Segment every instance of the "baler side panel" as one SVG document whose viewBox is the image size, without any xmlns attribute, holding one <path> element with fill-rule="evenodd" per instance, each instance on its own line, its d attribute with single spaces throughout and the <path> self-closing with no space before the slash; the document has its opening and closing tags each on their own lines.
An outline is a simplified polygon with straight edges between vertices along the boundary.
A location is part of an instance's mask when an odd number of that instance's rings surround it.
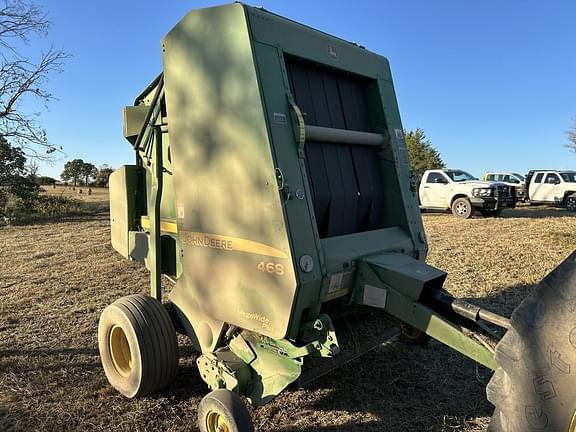
<svg viewBox="0 0 576 432">
<path fill-rule="evenodd" d="M 177 306 L 184 308 L 186 303 L 199 307 L 207 316 L 276 338 L 283 338 L 287 331 L 297 287 L 286 229 L 258 84 L 250 39 L 243 7 L 238 4 L 195 11 L 188 14 L 163 40 L 167 116 L 168 114 L 177 212 L 178 235 L 182 251 L 182 274 L 170 298 Z M 217 336 L 213 327 L 200 336 L 202 346 L 209 350 Z M 196 329 L 206 328 L 198 321 Z"/>
<path fill-rule="evenodd" d="M 410 164 L 394 87 L 390 73 L 386 73 L 377 79 L 377 89 L 370 93 L 370 97 L 375 98 L 379 96 L 378 100 L 370 101 L 378 107 L 385 107 L 383 114 L 390 133 L 390 147 L 386 155 L 381 160 L 383 179 L 390 189 L 385 195 L 384 205 L 387 210 L 384 216 L 388 222 L 396 222 L 409 232 L 414 242 L 414 247 L 418 253 L 418 259 L 425 260 L 427 252 L 426 239 L 417 198 L 410 185 Z M 376 113 L 381 110 L 371 110 Z M 403 202 L 398 202 L 399 197 Z"/>
<path fill-rule="evenodd" d="M 286 215 L 286 222 L 290 228 L 290 239 L 293 251 L 297 251 L 296 259 L 307 254 L 315 265 L 307 271 L 303 271 L 298 265 L 297 272 L 299 288 L 290 329 L 289 337 L 296 337 L 301 322 L 312 320 L 320 313 L 320 292 L 322 277 L 322 268 L 320 264 L 321 250 L 320 240 L 314 227 L 314 213 L 311 199 L 300 199 L 296 197 L 297 192 L 301 198 L 309 198 L 302 194 L 306 189 L 306 168 L 303 160 L 299 159 L 295 137 L 290 122 L 290 108 L 287 98 L 289 84 L 284 79 L 286 75 L 284 67 L 283 52 L 276 47 L 256 42 L 254 42 L 254 52 L 259 73 L 259 81 L 266 110 L 268 126 L 277 168 L 282 174 L 285 189 L 283 193 L 286 199 L 289 193 L 290 199 L 285 200 L 283 208 Z"/>
</svg>

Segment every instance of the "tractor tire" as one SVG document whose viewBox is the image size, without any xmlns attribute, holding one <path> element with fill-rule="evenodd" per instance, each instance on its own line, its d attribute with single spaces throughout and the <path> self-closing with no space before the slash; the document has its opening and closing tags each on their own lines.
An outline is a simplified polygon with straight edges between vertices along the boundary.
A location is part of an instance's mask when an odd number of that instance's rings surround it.
<svg viewBox="0 0 576 432">
<path fill-rule="evenodd" d="M 456 216 L 465 219 L 472 217 L 473 211 L 472 206 L 470 202 L 467 198 L 458 198 L 453 201 L 451 208 L 453 216 Z"/>
<path fill-rule="evenodd" d="M 483 210 L 479 212 L 485 217 L 497 217 L 501 215 L 502 209 L 497 209 L 499 210 Z"/>
<path fill-rule="evenodd" d="M 222 431 L 231 432 L 254 432 L 253 424 L 249 413 L 239 396 L 229 390 L 219 389 L 211 392 L 202 399 L 198 408 L 198 425 L 201 432 L 218 432 Z"/>
<path fill-rule="evenodd" d="M 147 395 L 157 391 L 171 383 L 177 373 L 178 361 L 178 347 L 175 329 L 168 313 L 161 302 L 147 295 L 137 294 L 121 298 L 105 308 L 100 317 L 98 332 L 99 352 L 106 377 L 112 386 L 126 397 L 131 398 Z"/>
<path fill-rule="evenodd" d="M 576 212 L 576 194 L 573 194 L 566 197 L 565 202 L 565 207 L 568 211 L 572 212 Z"/>
<path fill-rule="evenodd" d="M 576 251 L 543 279 L 531 294 L 520 304 L 511 316 L 511 326 L 496 348 L 496 357 L 499 367 L 491 378 L 486 390 L 488 400 L 496 407 L 488 430 L 494 432 L 528 432 L 537 431 L 572 432 L 576 429 Z"/>
</svg>

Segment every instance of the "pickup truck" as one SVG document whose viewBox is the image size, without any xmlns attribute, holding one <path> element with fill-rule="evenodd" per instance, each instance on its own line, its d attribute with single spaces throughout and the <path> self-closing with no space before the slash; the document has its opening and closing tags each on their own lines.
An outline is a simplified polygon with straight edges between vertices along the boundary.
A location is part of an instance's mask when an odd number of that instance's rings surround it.
<svg viewBox="0 0 576 432">
<path fill-rule="evenodd" d="M 481 181 L 464 171 L 456 169 L 437 169 L 433 170 L 427 170 L 423 173 L 418 190 L 419 194 L 420 208 L 424 210 L 451 210 L 454 216 L 465 218 L 471 218 L 475 209 L 485 216 L 498 216 L 504 208 L 514 208 L 516 203 L 515 188 L 502 183 Z"/>
<path fill-rule="evenodd" d="M 531 204 L 551 204 L 563 206 L 570 211 L 576 211 L 576 171 L 542 170 L 534 170 L 527 173 L 526 180 L 529 200 Z"/>
<path fill-rule="evenodd" d="M 503 183 L 509 186 L 514 186 L 516 191 L 516 197 L 518 201 L 527 201 L 527 193 L 526 188 L 525 177 L 520 174 L 511 172 L 486 172 L 482 179 L 485 181 L 493 181 Z"/>
</svg>

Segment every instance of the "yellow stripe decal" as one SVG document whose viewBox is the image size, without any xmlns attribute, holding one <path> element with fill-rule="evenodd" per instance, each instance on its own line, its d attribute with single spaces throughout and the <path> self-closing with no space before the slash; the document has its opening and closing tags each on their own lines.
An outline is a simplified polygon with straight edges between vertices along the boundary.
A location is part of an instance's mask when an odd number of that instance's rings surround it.
<svg viewBox="0 0 576 432">
<path fill-rule="evenodd" d="M 181 231 L 179 234 L 180 241 L 185 244 L 192 246 L 196 246 L 217 249 L 250 253 L 277 258 L 287 259 L 288 255 L 284 252 L 271 246 L 262 243 L 240 238 L 199 232 Z M 177 224 L 172 222 L 160 221 L 160 231 L 169 233 L 178 233 Z M 148 217 L 145 216 L 141 217 L 141 227 L 145 229 L 150 229 L 150 221 Z"/>
<path fill-rule="evenodd" d="M 222 250 L 244 252 L 261 255 L 278 258 L 287 259 L 288 255 L 284 252 L 280 250 L 265 244 L 241 238 L 199 232 L 181 231 L 179 234 L 179 238 L 182 243 L 191 246 L 203 247 Z"/>
<path fill-rule="evenodd" d="M 163 221 L 161 220 L 160 224 L 160 228 L 161 232 L 173 233 L 176 234 L 178 230 L 177 229 L 177 224 L 172 222 Z M 142 217 L 141 220 L 141 224 L 142 228 L 147 229 L 151 228 L 150 227 L 150 221 L 148 217 Z"/>
</svg>

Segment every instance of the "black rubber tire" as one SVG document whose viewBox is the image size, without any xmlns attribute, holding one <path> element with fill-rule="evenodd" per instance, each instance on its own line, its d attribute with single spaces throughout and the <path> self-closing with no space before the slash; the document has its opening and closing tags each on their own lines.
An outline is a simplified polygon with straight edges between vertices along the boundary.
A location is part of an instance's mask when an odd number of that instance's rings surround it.
<svg viewBox="0 0 576 432">
<path fill-rule="evenodd" d="M 249 413 L 239 396 L 229 390 L 219 389 L 211 392 L 204 397 L 201 401 L 198 408 L 198 425 L 201 432 L 215 432 L 219 430 L 213 427 L 213 421 L 215 417 L 219 417 L 225 422 L 229 432 L 254 432 L 253 424 Z"/>
<path fill-rule="evenodd" d="M 499 210 L 482 210 L 479 212 L 483 215 L 481 216 L 490 217 L 497 217 L 501 215 L 502 209 L 497 209 Z"/>
<path fill-rule="evenodd" d="M 99 352 L 104 371 L 111 385 L 122 394 L 129 398 L 147 395 L 163 388 L 172 382 L 177 372 L 178 364 L 178 347 L 175 329 L 168 313 L 161 302 L 147 295 L 137 294 L 121 298 L 105 308 L 100 317 L 98 332 Z"/>
<path fill-rule="evenodd" d="M 462 197 L 454 200 L 451 206 L 452 214 L 457 217 L 465 219 L 472 217 L 473 211 L 472 206 L 470 202 L 467 198 L 462 198 Z"/>
<path fill-rule="evenodd" d="M 496 370 L 487 387 L 487 398 L 496 408 L 488 431 L 497 432 L 515 432 L 548 431 L 567 432 L 576 426 L 573 422 L 576 409 L 576 251 L 547 276 L 513 313 L 511 320 L 511 326 L 496 348 L 496 359 L 500 367 Z"/>
<path fill-rule="evenodd" d="M 565 202 L 565 207 L 568 211 L 575 212 L 576 212 L 576 194 L 573 194 L 566 197 Z"/>
<path fill-rule="evenodd" d="M 400 325 L 401 330 L 399 340 L 403 343 L 407 345 L 423 346 L 429 341 L 430 337 L 425 333 L 407 324 L 403 323 Z"/>
</svg>

